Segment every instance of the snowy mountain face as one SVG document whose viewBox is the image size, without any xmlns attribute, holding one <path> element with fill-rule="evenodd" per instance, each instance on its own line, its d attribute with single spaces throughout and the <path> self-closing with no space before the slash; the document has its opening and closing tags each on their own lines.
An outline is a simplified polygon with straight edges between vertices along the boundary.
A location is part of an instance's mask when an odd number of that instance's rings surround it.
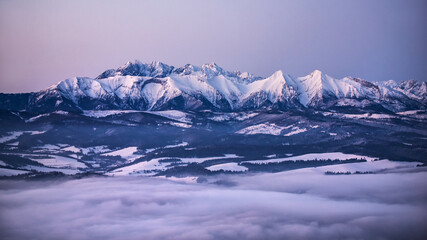
<svg viewBox="0 0 427 240">
<path fill-rule="evenodd" d="M 35 93 L 25 94 L 0 94 L 1 109 L 12 110 L 25 110 L 35 112 L 48 112 L 60 110 L 72 111 L 93 110 L 129 109 L 140 110 L 164 110 L 169 109 L 190 110 L 240 111 L 264 108 L 281 109 L 320 109 L 343 108 L 371 109 L 395 112 L 406 110 L 412 110 L 425 109 L 427 105 L 427 91 L 426 82 L 418 82 L 413 80 L 397 83 L 392 81 L 376 84 L 356 78 L 348 77 L 336 79 L 317 70 L 305 77 L 294 77 L 279 71 L 266 78 L 254 76 L 248 73 L 230 72 L 223 69 L 214 63 L 205 64 L 201 66 L 187 65 L 177 68 L 158 62 L 147 64 L 136 61 L 127 63 L 120 68 L 107 70 L 94 79 L 77 77 L 64 80 L 46 90 Z"/>
</svg>

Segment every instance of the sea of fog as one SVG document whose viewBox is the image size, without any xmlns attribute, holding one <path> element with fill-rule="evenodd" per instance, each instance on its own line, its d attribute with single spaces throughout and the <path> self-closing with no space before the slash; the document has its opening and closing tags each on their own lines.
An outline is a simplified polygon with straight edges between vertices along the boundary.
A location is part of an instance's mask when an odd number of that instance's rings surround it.
<svg viewBox="0 0 427 240">
<path fill-rule="evenodd" d="M 225 175 L 208 178 L 202 183 L 187 183 L 158 178 L 136 177 L 101 177 L 72 180 L 54 180 L 32 181 L 4 180 L 0 181 L 0 239 L 193 239 L 427 239 L 427 172 L 423 167 L 415 171 L 398 171 L 374 174 L 330 175 L 307 171 L 291 171 L 272 174 L 240 175 Z"/>
</svg>

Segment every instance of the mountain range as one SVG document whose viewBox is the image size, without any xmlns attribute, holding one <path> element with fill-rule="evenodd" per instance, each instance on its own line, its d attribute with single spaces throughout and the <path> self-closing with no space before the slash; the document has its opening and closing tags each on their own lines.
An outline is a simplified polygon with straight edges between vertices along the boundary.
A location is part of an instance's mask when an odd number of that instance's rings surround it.
<svg viewBox="0 0 427 240">
<path fill-rule="evenodd" d="M 397 112 L 401 111 L 426 109 L 427 103 L 427 83 L 411 80 L 400 82 L 391 81 L 373 83 L 359 78 L 349 77 L 337 79 L 317 70 L 304 77 L 294 77 L 281 71 L 277 71 L 267 78 L 259 77 L 246 72 L 228 72 L 214 63 L 197 66 L 189 64 L 178 68 L 159 62 L 153 62 L 149 64 L 134 61 L 116 69 L 106 70 L 96 78 L 76 77 L 61 81 L 45 90 L 31 93 L 10 94 L 0 93 L 0 108 L 4 110 L 15 111 L 23 110 L 34 113 L 43 113 L 61 110 L 72 112 L 81 112 L 85 110 L 190 110 L 194 111 L 209 110 L 228 112 L 262 109 L 335 109 L 351 111 Z"/>
<path fill-rule="evenodd" d="M 383 171 L 385 166 L 416 166 L 426 164 L 427 147 L 427 104 L 426 83 L 412 80 L 401 82 L 390 81 L 375 83 L 352 77 L 334 78 L 317 70 L 304 77 L 294 77 L 279 71 L 266 78 L 260 77 L 247 73 L 227 71 L 213 63 L 200 66 L 188 65 L 177 68 L 158 62 L 147 64 L 135 61 L 118 68 L 105 71 L 95 78 L 81 77 L 67 79 L 39 92 L 14 94 L 0 94 L 0 176 L 35 176 L 59 172 L 65 174 L 98 174 L 118 176 L 132 175 L 174 177 L 204 177 L 218 174 L 247 172 L 251 173 L 287 171 L 302 168 L 362 163 L 369 165 L 372 171 Z M 411 163 L 392 163 L 388 160 L 397 161 L 406 161 Z M 367 172 L 366 168 L 360 168 L 358 172 Z"/>
</svg>

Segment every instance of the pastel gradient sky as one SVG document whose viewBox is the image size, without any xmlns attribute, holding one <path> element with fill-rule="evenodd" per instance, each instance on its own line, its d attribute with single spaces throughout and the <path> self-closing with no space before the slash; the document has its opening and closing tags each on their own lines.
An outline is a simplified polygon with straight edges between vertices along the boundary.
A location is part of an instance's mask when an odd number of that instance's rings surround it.
<svg viewBox="0 0 427 240">
<path fill-rule="evenodd" d="M 213 61 L 227 70 L 247 71 L 262 76 L 268 76 L 278 69 L 295 76 L 304 76 L 316 69 L 338 78 L 350 75 L 372 81 L 417 79 L 426 81 L 427 59 L 427 0 L 300 0 L 296 1 L 274 0 L 251 1 L 231 0 L 202 1 L 198 0 L 155 0 L 137 1 L 127 0 L 115 1 L 101 0 L 45 1 L 14 0 L 10 1 L 0 0 L 0 92 L 17 92 L 38 91 L 69 77 L 80 76 L 95 77 L 106 69 L 119 67 L 128 61 L 138 59 L 144 62 L 158 60 L 174 66 L 181 66 L 187 63 L 199 65 Z"/>
</svg>

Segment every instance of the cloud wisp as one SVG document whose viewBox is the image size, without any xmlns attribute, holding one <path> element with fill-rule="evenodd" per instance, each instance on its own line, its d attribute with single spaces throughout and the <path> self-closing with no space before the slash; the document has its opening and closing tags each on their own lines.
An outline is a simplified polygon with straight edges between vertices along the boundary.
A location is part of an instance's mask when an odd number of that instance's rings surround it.
<svg viewBox="0 0 427 240">
<path fill-rule="evenodd" d="M 264 239 L 422 239 L 426 237 L 425 223 L 427 219 L 427 188 L 426 184 L 427 172 L 395 173 L 370 175 L 328 176 L 313 173 L 295 174 L 263 174 L 245 177 L 239 176 L 227 177 L 226 181 L 236 183 L 231 187 L 221 186 L 213 184 L 183 184 L 161 179 L 128 177 L 120 178 L 92 178 L 67 181 L 53 184 L 4 181 L 0 182 L 0 239 L 7 239 Z"/>
</svg>

